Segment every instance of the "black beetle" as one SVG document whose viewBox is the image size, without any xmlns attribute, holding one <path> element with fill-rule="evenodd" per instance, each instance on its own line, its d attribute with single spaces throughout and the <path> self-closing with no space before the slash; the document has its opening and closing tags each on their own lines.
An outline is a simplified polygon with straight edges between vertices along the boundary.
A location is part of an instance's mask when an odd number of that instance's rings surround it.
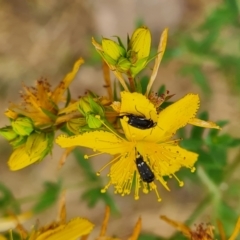
<svg viewBox="0 0 240 240">
<path fill-rule="evenodd" d="M 136 164 L 137 168 L 142 180 L 145 182 L 150 183 L 154 181 L 155 177 L 155 176 L 151 169 L 145 161 L 144 161 L 142 156 L 138 153 L 138 156 L 136 158 Z"/>
<path fill-rule="evenodd" d="M 148 119 L 144 117 L 131 114 L 124 114 L 126 115 L 122 115 L 118 117 L 122 119 L 126 116 L 128 119 L 127 123 L 133 127 L 141 129 L 149 129 L 154 127 L 158 124 L 157 123 L 150 119 Z"/>
</svg>

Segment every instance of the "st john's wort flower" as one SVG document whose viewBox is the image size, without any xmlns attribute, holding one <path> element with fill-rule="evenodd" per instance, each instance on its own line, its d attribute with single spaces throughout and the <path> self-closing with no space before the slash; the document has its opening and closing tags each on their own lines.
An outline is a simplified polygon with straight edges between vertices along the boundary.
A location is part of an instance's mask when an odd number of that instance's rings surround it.
<svg viewBox="0 0 240 240">
<path fill-rule="evenodd" d="M 120 119 L 124 135 L 116 132 L 109 128 L 108 131 L 99 131 L 89 132 L 79 135 L 68 137 L 64 135 L 59 136 L 56 141 L 61 147 L 66 148 L 77 146 L 81 146 L 91 148 L 95 152 L 94 156 L 106 153 L 113 155 L 115 157 L 98 172 L 100 173 L 105 167 L 110 165 L 109 182 L 101 192 L 105 192 L 111 184 L 113 185 L 116 193 L 123 195 L 129 195 L 133 190 L 135 199 L 139 199 L 139 191 L 142 187 L 144 193 L 155 190 L 158 201 L 161 201 L 156 183 L 159 182 L 168 190 L 170 190 L 164 177 L 167 176 L 173 177 L 178 181 L 180 186 L 183 186 L 183 182 L 178 179 L 175 173 L 183 167 L 189 168 L 193 173 L 195 169 L 194 164 L 198 159 L 198 154 L 186 150 L 178 146 L 179 140 L 172 139 L 177 130 L 183 127 L 189 123 L 193 124 L 197 121 L 195 116 L 199 107 L 199 97 L 195 94 L 189 94 L 158 113 L 153 105 L 144 95 L 137 93 L 121 92 L 121 101 L 120 114 L 142 115 L 147 119 L 151 119 L 155 124 L 152 128 L 144 129 L 137 128 L 128 124 L 128 117 L 126 116 Z M 136 159 L 139 155 L 142 156 L 144 161 L 152 171 L 154 176 L 152 180 L 148 182 L 144 181 L 141 174 L 138 170 L 136 163 Z M 220 128 L 214 124 L 203 121 L 203 127 Z M 86 155 L 86 158 L 91 157 Z"/>
<path fill-rule="evenodd" d="M 20 94 L 23 100 L 22 103 L 18 104 L 11 103 L 5 114 L 10 120 L 12 126 L 7 126 L 0 129 L 0 133 L 12 146 L 14 150 L 9 159 L 8 164 L 11 170 L 18 170 L 43 159 L 46 155 L 50 153 L 53 145 L 54 133 L 56 126 L 61 123 L 62 117 L 60 119 L 58 115 L 61 107 L 58 103 L 66 102 L 66 96 L 64 96 L 70 84 L 76 75 L 80 66 L 84 63 L 83 59 L 79 59 L 74 65 L 73 69 L 65 77 L 53 91 L 50 86 L 50 85 L 46 79 L 37 81 L 37 84 L 35 88 L 31 87 L 23 86 L 25 93 Z M 65 115 L 65 121 L 67 118 Z"/>
<path fill-rule="evenodd" d="M 16 227 L 20 235 L 22 240 L 75 240 L 82 236 L 88 235 L 92 230 L 94 226 L 91 222 L 86 219 L 78 217 L 76 217 L 67 222 L 66 218 L 67 214 L 66 215 L 65 195 L 63 195 L 60 201 L 60 206 L 58 220 L 39 228 L 38 224 L 29 232 L 24 229 L 19 223 L 17 227 Z"/>
<path fill-rule="evenodd" d="M 196 225 L 196 230 L 191 230 L 189 227 L 182 223 L 171 219 L 165 216 L 161 216 L 160 218 L 168 223 L 183 233 L 183 235 L 187 238 L 191 240 L 212 240 L 217 239 L 214 232 L 215 232 L 215 227 L 210 224 L 206 224 L 200 223 L 202 224 Z M 231 240 L 235 240 L 237 237 L 239 233 L 240 229 L 240 218 L 238 218 L 237 222 L 233 231 L 231 235 L 228 239 Z M 222 227 L 219 230 L 220 239 L 223 240 L 227 239 L 224 232 L 221 222 L 219 222 L 219 227 Z"/>
<path fill-rule="evenodd" d="M 50 126 L 54 124 L 57 119 L 59 109 L 58 104 L 66 101 L 66 97 L 63 96 L 76 75 L 80 66 L 84 63 L 83 59 L 79 59 L 74 65 L 72 71 L 68 73 L 65 77 L 54 90 L 51 90 L 51 87 L 48 81 L 45 79 L 38 80 L 35 88 L 31 87 L 23 86 L 25 93 L 20 94 L 24 102 L 17 104 L 11 103 L 8 109 L 5 114 L 9 119 L 17 121 L 20 115 L 26 117 L 31 120 L 34 127 L 41 128 L 45 128 Z"/>
</svg>

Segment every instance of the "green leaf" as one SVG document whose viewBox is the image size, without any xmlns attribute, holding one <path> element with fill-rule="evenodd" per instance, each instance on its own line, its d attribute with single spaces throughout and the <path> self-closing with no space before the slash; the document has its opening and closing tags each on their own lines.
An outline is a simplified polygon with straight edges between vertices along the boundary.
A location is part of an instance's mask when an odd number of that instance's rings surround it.
<svg viewBox="0 0 240 240">
<path fill-rule="evenodd" d="M 197 139 L 191 138 L 189 139 L 185 139 L 182 141 L 181 142 L 181 147 L 185 148 L 192 151 L 198 151 L 199 147 L 200 149 L 203 143 L 202 139 L 201 138 Z"/>
<path fill-rule="evenodd" d="M 116 37 L 118 41 L 118 44 L 124 49 L 125 53 L 127 52 L 125 47 L 120 37 L 116 36 L 112 36 L 115 37 Z M 125 56 L 126 56 L 126 54 L 122 55 Z"/>
<path fill-rule="evenodd" d="M 119 213 L 119 210 L 116 205 L 113 198 L 109 197 L 111 196 L 105 193 L 101 193 L 101 188 L 99 187 L 95 187 L 97 188 L 92 188 L 87 190 L 82 194 L 81 198 L 87 201 L 89 207 L 91 208 L 95 206 L 98 202 L 100 200 L 102 200 L 105 204 L 106 205 L 110 207 L 112 213 L 116 214 Z"/>
<path fill-rule="evenodd" d="M 193 37 L 189 35 L 185 35 L 183 39 L 184 43 L 189 51 L 194 53 L 201 54 L 203 53 L 199 50 L 199 44 L 196 40 L 195 41 Z"/>
<path fill-rule="evenodd" d="M 99 179 L 98 175 L 97 177 L 95 172 L 96 171 L 94 171 L 90 162 L 84 158 L 84 154 L 78 149 L 74 149 L 74 151 L 73 152 L 78 164 L 79 164 L 83 171 L 84 171 L 86 178 L 86 180 L 88 180 L 92 182 L 100 180 Z"/>
<path fill-rule="evenodd" d="M 199 86 L 206 95 L 209 95 L 211 92 L 210 86 L 208 82 L 210 82 L 209 81 L 206 76 L 203 72 L 199 65 L 189 65 L 187 66 L 183 66 L 180 71 L 181 74 L 185 76 L 188 75 L 192 76 L 195 83 L 199 85 Z"/>
<path fill-rule="evenodd" d="M 55 115 L 51 112 L 46 109 L 42 108 L 41 109 L 44 113 L 45 114 L 54 122 L 56 121 L 57 117 L 56 115 Z"/>
<path fill-rule="evenodd" d="M 158 95 L 164 94 L 166 91 L 166 86 L 165 85 L 161 85 L 158 90 Z"/>
<path fill-rule="evenodd" d="M 14 196 L 9 188 L 2 183 L 0 183 L 0 208 L 1 210 L 5 210 L 7 211 L 11 210 L 15 213 L 19 213 L 20 211 L 20 206 Z"/>
<path fill-rule="evenodd" d="M 204 54 L 205 54 L 209 53 L 212 47 L 216 42 L 216 41 L 219 37 L 219 29 L 214 29 L 210 31 L 209 30 L 208 34 L 206 34 L 205 38 L 201 41 L 199 47 L 199 51 L 200 51 Z"/>
<path fill-rule="evenodd" d="M 65 107 L 67 107 L 71 100 L 71 93 L 68 87 L 67 90 L 67 96 L 66 100 Z"/>
<path fill-rule="evenodd" d="M 233 21 L 234 17 L 234 16 L 228 7 L 227 7 L 223 4 L 219 6 L 221 7 L 216 8 L 214 11 L 213 10 L 210 14 L 206 19 L 204 23 L 201 25 L 199 29 L 202 30 L 212 30 L 218 28 L 220 28 L 227 24 L 229 24 Z"/>
<path fill-rule="evenodd" d="M 114 212 L 118 212 L 118 210 L 113 199 L 109 194 L 108 192 L 104 193 L 104 194 L 99 190 L 103 188 L 102 183 L 102 181 L 100 177 L 96 175 L 95 171 L 93 170 L 92 166 L 89 161 L 85 159 L 83 153 L 78 149 L 74 149 L 74 151 L 73 152 L 78 163 L 80 165 L 84 172 L 87 180 L 96 185 L 98 186 L 94 188 L 88 188 L 88 190 L 84 193 L 82 197 L 86 200 L 90 201 L 88 202 L 89 206 L 94 206 L 99 200 L 103 200 L 105 204 L 110 206 L 111 210 Z"/>
<path fill-rule="evenodd" d="M 56 183 L 52 182 L 45 182 L 44 185 L 44 192 L 40 195 L 39 199 L 33 208 L 33 211 L 36 213 L 41 212 L 46 209 L 55 204 L 58 199 L 61 189 L 61 181 L 60 181 Z"/>
<path fill-rule="evenodd" d="M 236 0 L 225 0 L 226 5 L 228 8 L 229 12 L 230 12 L 232 17 L 234 18 L 232 19 L 239 23 L 239 17 L 240 11 L 239 13 L 239 8 L 238 4 Z"/>
<path fill-rule="evenodd" d="M 226 235 L 229 236 L 231 235 L 236 224 L 237 220 L 239 216 L 239 214 L 234 208 L 230 206 L 226 203 L 225 202 L 221 202 L 221 203 L 218 207 L 218 213 L 217 211 L 218 217 L 218 219 L 220 219 L 222 224 L 223 224 Z"/>
<path fill-rule="evenodd" d="M 146 93 L 148 82 L 149 84 L 149 77 L 148 76 L 144 76 L 140 79 L 141 89 L 141 93 L 144 94 Z"/>
</svg>

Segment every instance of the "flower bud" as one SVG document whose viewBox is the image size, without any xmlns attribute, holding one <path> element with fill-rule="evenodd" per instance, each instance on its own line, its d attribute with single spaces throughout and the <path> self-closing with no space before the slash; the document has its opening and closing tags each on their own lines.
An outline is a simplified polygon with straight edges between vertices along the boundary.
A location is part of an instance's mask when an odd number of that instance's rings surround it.
<svg viewBox="0 0 240 240">
<path fill-rule="evenodd" d="M 87 113 L 92 112 L 92 110 L 90 104 L 88 100 L 88 96 L 83 96 L 85 97 L 81 97 L 80 101 L 79 99 L 79 104 L 78 109 L 84 117 L 85 116 L 86 116 Z"/>
<path fill-rule="evenodd" d="M 119 45 L 119 44 L 114 41 L 109 39 L 103 38 L 102 41 L 102 47 L 104 55 L 107 56 L 116 62 L 117 62 L 120 57 L 125 55 L 125 49 Z"/>
<path fill-rule="evenodd" d="M 53 143 L 54 138 L 54 134 L 52 133 L 37 133 L 35 132 L 30 135 L 27 139 L 26 143 L 22 144 L 17 148 L 15 149 L 11 155 L 9 160 L 8 163 L 10 170 L 14 171 L 19 170 L 28 166 L 36 162 L 41 160 L 51 151 Z"/>
<path fill-rule="evenodd" d="M 95 129 L 100 128 L 102 124 L 101 120 L 92 114 L 88 114 L 86 117 L 87 125 L 88 123 L 89 128 Z"/>
<path fill-rule="evenodd" d="M 117 69 L 121 72 L 128 72 L 129 68 L 130 70 L 131 65 L 130 61 L 127 59 L 123 57 L 120 57 L 117 64 Z"/>
<path fill-rule="evenodd" d="M 78 108 L 79 110 L 83 115 L 84 116 L 88 116 L 89 114 L 96 115 L 101 115 L 99 116 L 104 117 L 104 111 L 102 106 L 95 101 L 94 100 L 90 95 L 83 97 L 80 99 Z"/>
<path fill-rule="evenodd" d="M 66 125 L 68 129 L 69 130 L 73 133 L 75 134 L 79 134 L 81 132 L 80 128 L 86 125 L 87 123 L 85 118 L 78 118 L 76 119 L 72 119 L 68 121 Z"/>
<path fill-rule="evenodd" d="M 15 139 L 18 135 L 17 134 L 13 129 L 11 126 L 7 126 L 7 127 L 0 128 L 0 135 L 4 137 L 6 140 L 11 141 Z"/>
<path fill-rule="evenodd" d="M 11 124 L 14 131 L 19 135 L 24 136 L 28 136 L 34 129 L 33 124 L 31 119 L 26 117 L 18 117 L 17 119 L 12 121 Z"/>
<path fill-rule="evenodd" d="M 19 134 L 16 138 L 9 142 L 13 147 L 13 148 L 17 148 L 21 145 L 25 143 L 27 139 L 27 136 L 21 136 Z"/>
<path fill-rule="evenodd" d="M 119 43 L 119 44 L 112 40 L 105 38 L 103 38 L 102 43 L 102 45 L 98 44 L 93 38 L 92 41 L 92 42 L 97 51 L 101 56 L 103 59 L 107 64 L 111 70 L 116 70 L 120 72 L 126 72 L 128 71 L 131 64 L 126 57 L 126 51 L 123 45 Z M 119 38 L 117 39 L 120 41 L 121 41 Z"/>
<path fill-rule="evenodd" d="M 128 51 L 129 59 L 130 61 L 133 65 L 130 70 L 131 72 L 134 76 L 138 73 L 145 67 L 148 62 L 149 54 L 150 56 L 151 38 L 151 34 L 148 28 L 146 27 L 140 27 L 134 31 L 128 45 Z"/>
<path fill-rule="evenodd" d="M 36 133 L 32 133 L 28 138 L 26 142 L 26 152 L 29 156 L 31 160 L 35 162 L 36 161 L 42 160 L 51 150 L 52 149 L 54 133 L 38 133 L 34 132 Z"/>
</svg>

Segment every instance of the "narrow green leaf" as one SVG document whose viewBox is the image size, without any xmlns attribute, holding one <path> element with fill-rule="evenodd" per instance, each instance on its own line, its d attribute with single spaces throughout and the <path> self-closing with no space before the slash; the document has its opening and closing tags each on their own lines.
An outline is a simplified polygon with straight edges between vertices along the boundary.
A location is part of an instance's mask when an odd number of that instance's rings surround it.
<svg viewBox="0 0 240 240">
<path fill-rule="evenodd" d="M 164 94 L 166 91 L 166 86 L 165 85 L 161 85 L 158 90 L 158 95 Z"/>
<path fill-rule="evenodd" d="M 144 94 L 146 93 L 147 87 L 149 81 L 149 77 L 148 76 L 144 76 L 140 79 L 141 89 L 141 93 Z"/>
<path fill-rule="evenodd" d="M 181 74 L 185 76 L 185 75 L 189 75 L 193 77 L 194 82 L 199 85 L 199 86 L 206 95 L 209 95 L 211 93 L 211 89 L 209 83 L 207 82 L 209 82 L 206 76 L 203 72 L 199 65 L 189 65 L 187 66 L 183 66 L 181 70 L 180 71 Z"/>
<path fill-rule="evenodd" d="M 56 115 L 55 115 L 51 112 L 46 109 L 42 108 L 41 109 L 53 122 L 56 121 L 57 117 Z"/>
<path fill-rule="evenodd" d="M 20 206 L 16 200 L 10 189 L 5 185 L 2 183 L 0 183 L 0 209 L 3 210 L 9 211 L 11 210 L 16 213 L 19 213 L 20 211 Z"/>
<path fill-rule="evenodd" d="M 71 100 L 71 93 L 68 87 L 67 90 L 67 96 L 66 100 L 65 107 L 67 107 Z"/>
<path fill-rule="evenodd" d="M 42 212 L 43 211 L 56 203 L 58 199 L 61 189 L 61 181 L 60 181 L 56 183 L 52 182 L 45 182 L 44 185 L 44 191 L 39 198 L 39 199 L 33 208 L 33 211 L 36 213 Z"/>
</svg>

